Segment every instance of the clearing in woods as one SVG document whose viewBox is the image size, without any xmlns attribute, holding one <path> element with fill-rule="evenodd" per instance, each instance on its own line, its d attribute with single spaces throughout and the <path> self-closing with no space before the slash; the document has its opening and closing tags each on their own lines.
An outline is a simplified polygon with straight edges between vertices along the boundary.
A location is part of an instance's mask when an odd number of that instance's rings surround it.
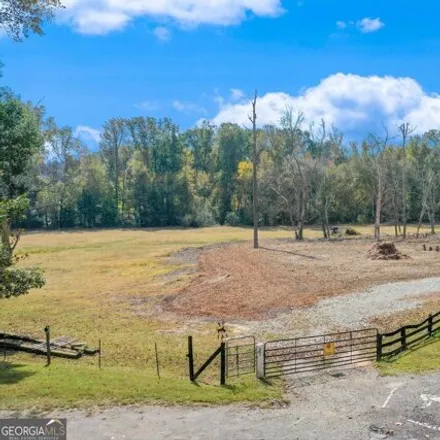
<svg viewBox="0 0 440 440">
<path fill-rule="evenodd" d="M 265 249 L 251 250 L 251 229 L 218 227 L 202 229 L 117 230 L 33 233 L 24 235 L 19 250 L 30 255 L 25 265 L 39 264 L 45 272 L 47 283 L 43 290 L 21 297 L 2 301 L 0 309 L 0 329 L 43 337 L 42 328 L 51 324 L 53 337 L 71 335 L 96 346 L 100 337 L 103 344 L 103 370 L 99 370 L 95 358 L 70 361 L 56 358 L 50 368 L 44 368 L 44 359 L 27 355 L 7 354 L 5 361 L 0 363 L 0 386 L 7 385 L 8 392 L 0 394 L 0 409 L 42 408 L 102 405 L 143 402 L 192 402 L 223 403 L 281 398 L 280 387 L 267 387 L 251 378 L 239 379 L 227 387 L 191 385 L 187 376 L 186 335 L 194 334 L 197 361 L 201 363 L 217 346 L 216 319 L 254 320 L 257 325 L 263 324 L 269 316 L 315 304 L 322 299 L 356 291 L 369 286 L 394 281 L 423 278 L 438 275 L 439 252 L 423 252 L 421 241 L 397 244 L 398 249 L 412 258 L 396 261 L 377 261 L 368 259 L 366 253 L 373 243 L 369 240 L 359 239 L 332 242 L 312 241 L 298 243 L 285 241 L 292 232 L 282 228 L 261 230 L 261 244 Z M 218 384 L 218 370 L 209 368 L 202 378 L 203 382 Z M 154 352 L 155 341 L 159 350 L 161 379 L 157 379 Z M 306 238 L 319 238 L 322 233 L 317 229 L 306 229 Z M 429 300 L 432 308 L 440 304 L 434 291 Z M 361 232 L 371 234 L 372 227 L 357 227 Z M 187 250 L 212 245 L 202 250 Z M 267 335 L 276 335 L 268 328 Z M 406 319 L 402 313 L 397 320 Z M 238 243 L 218 246 L 233 241 Z"/>
</svg>

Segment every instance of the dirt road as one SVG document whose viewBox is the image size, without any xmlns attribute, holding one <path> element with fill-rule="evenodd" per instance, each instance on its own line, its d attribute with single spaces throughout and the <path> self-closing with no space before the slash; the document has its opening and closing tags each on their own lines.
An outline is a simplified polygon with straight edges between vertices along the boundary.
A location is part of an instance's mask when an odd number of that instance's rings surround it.
<svg viewBox="0 0 440 440">
<path fill-rule="evenodd" d="M 287 439 L 314 440 L 367 440 L 385 438 L 393 438 L 397 440 L 440 439 L 440 373 L 420 376 L 379 377 L 374 369 L 348 370 L 335 376 L 327 374 L 293 381 L 288 390 L 289 406 L 275 409 L 254 409 L 236 406 L 199 408 L 171 407 L 129 407 L 108 409 L 90 414 L 81 411 L 60 413 L 50 415 L 68 417 L 68 440 L 196 440 L 200 439 L 227 440 Z M 387 431 L 395 431 L 392 435 Z"/>
</svg>

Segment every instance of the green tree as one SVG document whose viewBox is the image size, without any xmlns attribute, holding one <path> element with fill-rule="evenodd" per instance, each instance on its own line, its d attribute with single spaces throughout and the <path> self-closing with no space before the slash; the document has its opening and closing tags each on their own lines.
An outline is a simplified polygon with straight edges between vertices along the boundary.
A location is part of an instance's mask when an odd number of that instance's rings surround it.
<svg viewBox="0 0 440 440">
<path fill-rule="evenodd" d="M 194 169 L 197 171 L 202 171 L 210 174 L 213 170 L 213 150 L 215 134 L 215 127 L 208 121 L 203 121 L 200 127 L 188 130 L 183 134 L 183 140 L 186 146 L 192 151 L 194 159 Z"/>
<path fill-rule="evenodd" d="M 104 124 L 100 145 L 102 156 L 107 167 L 109 179 L 113 186 L 113 191 L 114 197 L 112 210 L 114 214 L 114 224 L 120 224 L 121 220 L 120 216 L 121 212 L 121 200 L 120 196 L 121 190 L 121 172 L 122 168 L 121 157 L 121 150 L 127 137 L 126 122 L 123 118 L 111 118 Z"/>
<path fill-rule="evenodd" d="M 218 143 L 218 171 L 219 175 L 218 184 L 219 199 L 218 197 L 219 209 L 219 220 L 220 224 L 224 224 L 226 219 L 226 215 L 231 211 L 233 198 L 236 187 L 236 179 L 239 161 L 249 159 L 250 141 L 250 133 L 235 124 L 226 123 L 219 126 L 217 143 Z"/>
<path fill-rule="evenodd" d="M 37 269 L 24 269 L 13 267 L 20 258 L 13 255 L 20 238 L 20 230 L 14 229 L 14 225 L 18 224 L 24 219 L 28 206 L 28 199 L 26 194 L 29 184 L 28 175 L 34 155 L 41 151 L 44 141 L 40 128 L 39 116 L 35 109 L 24 103 L 10 91 L 3 88 L 0 92 L 0 225 L 1 241 L 0 264 L 0 298 L 6 298 L 27 293 L 32 288 L 39 288 L 43 286 L 44 282 L 41 272 Z"/>
<path fill-rule="evenodd" d="M 42 190 L 39 194 L 40 200 L 45 200 L 44 206 L 50 213 L 52 227 L 62 228 L 75 226 L 76 218 L 76 205 L 78 197 L 78 185 L 80 162 L 79 158 L 83 151 L 80 140 L 74 136 L 72 128 L 67 126 L 63 127 L 58 127 L 53 118 L 49 118 L 45 124 L 45 132 L 47 161 L 42 168 Z"/>
</svg>

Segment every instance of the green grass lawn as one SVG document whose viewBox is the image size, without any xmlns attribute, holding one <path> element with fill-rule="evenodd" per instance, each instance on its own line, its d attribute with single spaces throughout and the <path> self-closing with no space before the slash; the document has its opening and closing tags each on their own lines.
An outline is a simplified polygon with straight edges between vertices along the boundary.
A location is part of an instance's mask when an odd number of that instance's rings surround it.
<svg viewBox="0 0 440 440">
<path fill-rule="evenodd" d="M 402 355 L 394 360 L 387 362 L 380 362 L 378 365 L 382 374 L 387 375 L 392 375 L 405 373 L 412 374 L 420 374 L 440 370 L 440 335 L 419 348 L 416 348 L 406 352 Z"/>
<path fill-rule="evenodd" d="M 193 384 L 187 379 L 179 379 L 171 375 L 164 375 L 159 379 L 149 371 L 136 368 L 109 367 L 101 371 L 96 367 L 73 364 L 59 364 L 55 363 L 48 368 L 35 363 L 0 363 L 1 408 L 12 410 L 30 409 L 38 412 L 58 408 L 83 407 L 136 404 L 140 403 L 211 404 L 224 404 L 243 401 L 254 402 L 281 398 L 281 387 L 264 385 L 252 377 L 237 380 L 226 386 L 199 384 Z"/>
</svg>

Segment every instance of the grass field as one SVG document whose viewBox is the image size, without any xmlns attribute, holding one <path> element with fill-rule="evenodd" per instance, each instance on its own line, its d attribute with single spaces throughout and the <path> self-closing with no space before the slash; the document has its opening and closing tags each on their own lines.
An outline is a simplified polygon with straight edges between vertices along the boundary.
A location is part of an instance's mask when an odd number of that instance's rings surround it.
<svg viewBox="0 0 440 440">
<path fill-rule="evenodd" d="M 279 396 L 279 389 L 262 385 L 251 379 L 235 381 L 230 388 L 192 386 L 187 378 L 186 331 L 178 331 L 186 322 L 158 320 L 152 313 L 146 316 L 136 311 L 138 303 L 175 290 L 186 279 L 169 281 L 164 277 L 178 268 L 168 263 L 169 254 L 183 248 L 228 241 L 247 240 L 250 236 L 251 230 L 238 228 L 212 228 L 195 230 L 111 230 L 88 232 L 35 233 L 23 236 L 19 252 L 30 253 L 26 265 L 39 265 L 45 272 L 47 283 L 43 290 L 32 292 L 26 296 L 2 301 L 0 311 L 0 329 L 43 337 L 43 328 L 49 323 L 53 337 L 69 335 L 86 341 L 95 347 L 101 337 L 103 346 L 103 369 L 99 372 L 96 358 L 69 361 L 55 358 L 52 367 L 44 369 L 44 358 L 25 355 L 7 357 L 0 371 L 0 387 L 8 386 L 8 393 L 0 393 L 0 408 L 11 408 L 88 405 L 111 402 L 210 402 L 225 403 L 240 400 L 262 400 Z M 195 338 L 195 348 L 200 361 L 218 346 L 216 324 L 199 324 Z M 218 385 L 218 370 L 213 368 L 203 375 L 203 380 Z M 158 345 L 162 379 L 157 381 L 154 351 L 154 342 Z M 286 237 L 290 232 L 282 230 L 262 231 L 262 237 Z"/>
<path fill-rule="evenodd" d="M 201 321 L 194 324 L 182 318 L 159 319 L 155 314 L 154 303 L 163 295 L 177 292 L 188 283 L 190 274 L 178 271 L 185 269 L 181 263 L 169 264 L 169 256 L 180 249 L 230 241 L 251 240 L 252 230 L 245 228 L 216 227 L 204 229 L 114 230 L 71 232 L 31 233 L 23 236 L 18 251 L 31 255 L 25 265 L 39 265 L 45 272 L 47 283 L 43 289 L 22 297 L 2 301 L 0 309 L 0 329 L 43 337 L 43 328 L 50 324 L 53 337 L 68 335 L 85 341 L 95 347 L 101 337 L 103 346 L 103 370 L 98 370 L 96 358 L 84 358 L 77 361 L 69 361 L 55 358 L 50 368 L 44 368 L 44 358 L 27 355 L 8 356 L 0 366 L 0 409 L 9 409 L 85 406 L 114 403 L 159 402 L 170 403 L 256 401 L 279 398 L 282 392 L 278 386 L 267 387 L 251 378 L 237 380 L 228 387 L 191 385 L 187 377 L 186 336 L 193 333 L 199 363 L 218 346 L 215 322 Z M 292 237 L 292 233 L 287 228 L 261 230 L 262 239 L 269 238 Z M 208 369 L 201 382 L 218 385 L 218 370 Z M 157 379 L 154 352 L 154 342 L 158 345 L 162 380 Z M 306 229 L 305 238 L 316 238 L 321 236 L 320 228 Z M 356 227 L 361 233 L 372 234 L 372 227 Z M 388 227 L 383 231 L 392 234 L 394 228 Z"/>
</svg>

